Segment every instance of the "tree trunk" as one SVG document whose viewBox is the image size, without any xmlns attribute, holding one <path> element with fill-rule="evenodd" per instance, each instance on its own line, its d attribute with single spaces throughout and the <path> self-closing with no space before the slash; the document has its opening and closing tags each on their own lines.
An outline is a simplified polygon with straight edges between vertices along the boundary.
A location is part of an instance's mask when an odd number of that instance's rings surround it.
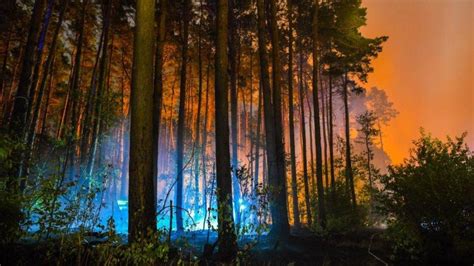
<svg viewBox="0 0 474 266">
<path fill-rule="evenodd" d="M 348 104 L 348 81 L 347 74 L 346 72 L 344 78 L 343 99 L 344 103 L 345 123 L 345 147 L 346 145 L 345 153 L 346 165 L 345 169 L 346 181 L 346 185 L 350 194 L 353 209 L 355 210 L 356 206 L 355 188 L 354 187 L 353 176 L 351 156 L 350 132 L 350 120 Z"/>
<path fill-rule="evenodd" d="M 308 108 L 309 115 L 308 120 L 309 128 L 310 160 L 310 169 L 311 171 L 310 176 L 310 180 L 312 183 L 313 192 L 316 193 L 315 171 L 314 166 L 314 158 L 313 131 L 313 122 L 314 122 L 313 118 L 312 105 L 310 102 L 310 96 L 308 88 L 308 85 L 304 80 L 303 83 L 306 98 L 305 98 Z"/>
<path fill-rule="evenodd" d="M 102 54 L 99 71 L 99 75 L 97 85 L 97 95 L 92 126 L 91 149 L 88 162 L 87 171 L 88 178 L 91 178 L 95 164 L 96 156 L 101 136 L 102 105 L 104 98 L 103 96 L 105 91 L 106 86 L 105 84 L 106 80 L 106 76 L 108 53 L 108 48 L 110 28 L 111 14 L 113 8 L 112 5 L 112 0 L 104 0 L 104 4 L 105 8 L 104 13 L 104 22 L 103 27 L 104 37 L 103 41 Z"/>
<path fill-rule="evenodd" d="M 202 163 L 201 171 L 202 175 L 203 201 L 205 216 L 206 218 L 207 212 L 207 204 L 208 206 L 207 197 L 207 152 L 206 154 L 207 148 L 207 136 L 208 132 L 207 130 L 208 126 L 209 100 L 209 94 L 210 86 L 209 82 L 210 74 L 210 52 L 208 56 L 206 79 L 206 95 L 204 116 L 204 120 L 203 133 L 201 145 L 201 165 Z"/>
<path fill-rule="evenodd" d="M 155 8 L 155 0 L 137 0 L 136 11 L 137 9 L 134 45 L 134 53 L 132 79 L 131 102 L 130 166 L 129 178 L 129 241 L 136 242 L 142 237 L 148 236 L 148 232 L 156 232 L 156 211 L 155 198 L 153 186 L 153 146 L 149 144 L 153 143 L 153 116 L 149 115 L 153 112 L 153 89 L 154 85 L 153 76 L 153 60 Z"/>
<path fill-rule="evenodd" d="M 312 225 L 312 220 L 310 200 L 308 169 L 307 164 L 307 156 L 306 133 L 305 117 L 304 102 L 304 91 L 305 93 L 303 82 L 303 57 L 301 45 L 301 42 L 299 42 L 299 74 L 298 72 L 299 80 L 299 92 L 300 114 L 300 124 L 302 148 L 303 177 L 304 182 L 305 200 L 306 211 L 307 221 L 308 225 Z"/>
<path fill-rule="evenodd" d="M 215 82 L 215 131 L 216 139 L 215 143 L 216 153 L 216 169 L 218 208 L 218 245 L 220 256 L 224 261 L 231 262 L 236 255 L 237 246 L 234 223 L 232 213 L 232 180 L 230 168 L 229 134 L 228 101 L 228 56 L 227 52 L 228 42 L 228 13 L 229 11 L 228 0 L 218 0 L 216 25 L 217 29 L 216 44 L 216 59 Z"/>
<path fill-rule="evenodd" d="M 168 0 L 160 0 L 159 4 L 160 4 L 158 16 L 158 35 L 156 43 L 155 60 L 154 95 L 153 93 L 154 100 L 153 107 L 154 105 L 153 114 L 153 159 L 154 167 L 153 182 L 154 194 L 157 194 L 158 163 L 159 157 L 159 146 L 161 119 L 161 113 L 163 97 L 163 65 L 164 47 L 166 39 L 166 28 Z M 157 198 L 155 196 L 155 203 Z"/>
<path fill-rule="evenodd" d="M 255 161 L 254 182 L 254 186 L 253 190 L 255 197 L 257 194 L 258 188 L 260 161 L 260 143 L 261 139 L 260 137 L 261 133 L 262 115 L 262 99 L 263 97 L 262 82 L 259 82 L 258 95 L 258 102 L 257 119 L 257 123 L 256 128 L 257 126 L 255 145 Z"/>
<path fill-rule="evenodd" d="M 8 35 L 6 40 L 5 49 L 5 55 L 3 59 L 1 70 L 0 79 L 0 104 L 5 105 L 6 105 L 5 93 L 6 91 L 4 90 L 6 77 L 7 65 L 9 57 L 10 50 L 10 46 L 12 31 L 12 25 L 8 30 Z"/>
<path fill-rule="evenodd" d="M 315 0 L 314 3 L 315 3 L 313 16 L 313 30 L 312 34 L 313 46 L 313 91 L 314 122 L 315 126 L 315 133 L 316 155 L 316 177 L 317 181 L 318 201 L 318 212 L 319 210 L 318 220 L 321 227 L 325 228 L 326 224 L 326 217 L 324 199 L 323 175 L 322 168 L 322 158 L 321 135 L 320 116 L 320 112 L 318 96 L 318 74 L 319 70 L 318 57 L 318 8 L 318 0 Z"/>
<path fill-rule="evenodd" d="M 33 68 L 37 59 L 36 52 L 42 23 L 41 22 L 46 5 L 46 0 L 36 0 L 33 9 L 30 21 L 30 26 L 25 49 L 18 87 L 15 98 L 11 117 L 10 130 L 21 141 L 26 142 L 25 137 L 27 133 L 27 123 L 31 102 L 29 90 L 32 83 Z M 27 157 L 29 153 L 28 151 L 25 152 L 20 152 L 20 163 L 16 165 L 16 169 L 14 169 L 14 175 L 19 179 L 19 183 L 16 182 L 8 182 L 9 190 L 15 190 L 19 184 L 20 191 L 23 191 L 27 180 L 23 177 L 28 159 Z"/>
<path fill-rule="evenodd" d="M 203 151 L 200 148 L 200 142 L 201 120 L 202 93 L 203 86 L 202 81 L 203 76 L 202 73 L 202 62 L 201 39 L 201 30 L 198 33 L 198 48 L 197 46 L 198 52 L 198 107 L 196 116 L 195 133 L 195 142 L 194 144 L 196 148 L 194 156 L 194 216 L 196 220 L 199 209 L 199 171 L 200 167 L 199 163 L 200 155 Z M 201 8 L 200 19 L 202 24 L 203 18 L 202 14 L 203 10 L 202 5 L 202 0 L 201 0 L 200 5 L 201 3 Z"/>
<path fill-rule="evenodd" d="M 329 154 L 330 166 L 331 188 L 331 192 L 332 202 L 334 206 L 336 199 L 336 188 L 335 179 L 334 156 L 334 151 L 333 128 L 333 95 L 332 76 L 333 75 L 329 74 L 329 88 L 328 95 L 329 93 L 329 97 L 328 124 L 328 132 L 329 138 L 328 136 L 329 144 Z"/>
<path fill-rule="evenodd" d="M 264 95 L 267 94 L 267 102 L 271 102 L 271 97 L 273 95 L 273 101 L 270 106 L 271 109 L 265 110 L 265 115 L 272 113 L 273 115 L 267 117 L 272 126 L 267 136 L 267 139 L 270 135 L 273 142 L 274 149 L 267 150 L 269 165 L 269 169 L 274 168 L 273 173 L 269 171 L 269 183 L 271 190 L 271 196 L 270 207 L 272 218 L 272 227 L 270 233 L 270 238 L 286 239 L 289 234 L 289 229 L 287 208 L 286 185 L 285 157 L 283 141 L 282 126 L 281 96 L 280 77 L 281 66 L 279 52 L 279 30 L 277 26 L 276 13 L 276 4 L 270 0 L 270 16 L 271 20 L 270 27 L 270 31 L 272 47 L 272 69 L 273 87 L 272 94 L 270 97 L 270 89 L 268 78 L 264 84 L 267 83 L 267 89 L 264 89 Z M 259 19 L 264 19 L 263 4 L 260 5 Z M 259 35 L 263 34 L 263 26 L 259 28 Z M 261 67 L 265 71 L 269 67 Z M 265 24 L 259 23 L 260 26 Z"/>
<path fill-rule="evenodd" d="M 327 122 L 326 124 L 327 116 L 326 117 L 327 109 L 327 100 L 325 92 L 325 88 L 323 85 L 322 78 L 319 79 L 320 82 L 321 102 L 322 130 L 323 134 L 324 150 L 323 154 L 324 158 L 324 179 L 325 177 L 324 187 L 327 191 L 329 187 L 329 182 L 328 163 L 328 151 L 327 130 Z"/>
<path fill-rule="evenodd" d="M 237 22 L 233 11 L 234 1 L 236 0 L 230 0 L 229 11 L 229 23 L 230 33 L 229 37 L 230 41 L 229 49 L 230 93 L 231 130 L 232 146 L 232 162 L 231 162 L 233 181 L 233 203 L 237 229 L 240 225 L 240 194 L 239 183 L 237 175 L 238 163 L 238 116 L 237 73 L 237 59 L 236 46 L 238 46 L 240 41 L 237 31 Z"/>
<path fill-rule="evenodd" d="M 291 170 L 291 181 L 292 191 L 294 224 L 296 227 L 300 227 L 300 222 L 298 202 L 297 178 L 296 167 L 295 141 L 294 124 L 294 111 L 293 106 L 294 102 L 293 97 L 293 35 L 293 22 L 292 9 L 291 0 L 287 2 L 288 14 L 289 28 L 288 39 L 289 37 L 288 75 L 288 98 L 289 118 L 290 144 Z"/>
<path fill-rule="evenodd" d="M 61 5 L 61 9 L 59 17 L 53 36 L 52 42 L 50 47 L 49 52 L 44 68 L 43 73 L 40 84 L 38 88 L 38 94 L 36 102 L 34 106 L 33 113 L 29 129 L 28 136 L 27 147 L 33 147 L 35 141 L 37 124 L 43 97 L 46 86 L 48 79 L 48 77 L 51 72 L 56 50 L 57 42 L 59 34 L 64 18 L 65 12 L 69 3 L 69 0 L 67 0 Z"/>
<path fill-rule="evenodd" d="M 176 172 L 177 177 L 176 190 L 176 215 L 177 231 L 184 231 L 182 210 L 183 206 L 183 178 L 184 166 L 183 162 L 184 154 L 184 141 L 185 119 L 186 89 L 186 75 L 188 55 L 188 34 L 189 18 L 190 12 L 187 10 L 191 8 L 189 0 L 184 0 L 182 21 L 183 25 L 183 31 L 181 35 L 182 39 L 181 61 L 180 76 L 180 89 L 179 106 L 176 150 L 177 154 L 176 161 L 177 165 Z"/>
<path fill-rule="evenodd" d="M 91 75 L 91 80 L 85 106 L 84 119 L 81 135 L 81 164 L 87 165 L 88 156 L 90 149 L 90 137 L 92 129 L 92 124 L 94 112 L 94 101 L 96 97 L 97 85 L 97 80 L 96 82 L 97 74 L 97 70 L 99 66 L 100 58 L 104 45 L 103 45 L 105 33 L 103 29 L 99 41 L 98 48 L 95 59 L 95 63 Z M 83 171 L 87 172 L 87 168 Z"/>
<path fill-rule="evenodd" d="M 23 58 L 23 60 L 18 87 L 14 102 L 10 127 L 11 131 L 23 138 L 27 124 L 27 113 L 30 105 L 29 92 L 32 82 L 32 77 L 36 56 L 35 56 L 42 23 L 41 22 L 46 5 L 46 0 L 36 0 L 34 6 L 29 25 L 29 30 Z"/>
<path fill-rule="evenodd" d="M 54 1 L 52 0 L 48 0 L 47 6 L 42 24 L 42 27 L 38 42 L 36 54 L 36 60 L 30 85 L 28 98 L 30 102 L 28 106 L 27 117 L 27 123 L 31 124 L 30 116 L 35 102 L 35 98 L 37 85 L 39 76 L 43 62 L 43 52 L 46 41 L 46 37 L 47 35 L 50 22 L 51 15 L 53 11 L 53 7 Z M 29 126 L 25 132 L 28 135 Z M 27 148 L 31 149 L 28 145 Z"/>
<path fill-rule="evenodd" d="M 66 156 L 68 156 L 70 163 L 69 176 L 71 179 L 74 175 L 74 170 L 76 139 L 76 134 L 79 114 L 78 113 L 80 92 L 81 72 L 82 53 L 84 41 L 84 32 L 86 12 L 87 1 L 83 1 L 82 6 L 82 10 L 80 18 L 80 27 L 79 31 L 76 51 L 75 60 L 71 83 L 70 85 L 72 104 L 71 111 L 72 109 L 71 120 L 71 130 L 67 137 L 67 144 L 70 151 Z"/>
</svg>

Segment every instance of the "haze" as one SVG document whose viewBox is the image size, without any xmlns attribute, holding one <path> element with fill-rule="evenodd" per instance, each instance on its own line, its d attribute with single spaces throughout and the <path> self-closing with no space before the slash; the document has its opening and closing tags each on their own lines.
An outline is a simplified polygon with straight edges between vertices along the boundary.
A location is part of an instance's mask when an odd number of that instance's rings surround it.
<svg viewBox="0 0 474 266">
<path fill-rule="evenodd" d="M 420 126 L 435 136 L 445 139 L 446 135 L 455 136 L 468 131 L 467 142 L 472 149 L 474 145 L 474 117 L 473 68 L 474 60 L 473 37 L 474 29 L 473 25 L 474 1 L 464 0 L 363 0 L 363 5 L 368 8 L 367 25 L 362 31 L 369 36 L 388 35 L 389 39 L 379 57 L 374 62 L 375 72 L 370 75 L 367 87 L 378 86 L 386 91 L 400 113 L 385 130 L 384 143 L 393 162 L 400 163 L 408 155 L 412 140 L 418 136 Z"/>
</svg>

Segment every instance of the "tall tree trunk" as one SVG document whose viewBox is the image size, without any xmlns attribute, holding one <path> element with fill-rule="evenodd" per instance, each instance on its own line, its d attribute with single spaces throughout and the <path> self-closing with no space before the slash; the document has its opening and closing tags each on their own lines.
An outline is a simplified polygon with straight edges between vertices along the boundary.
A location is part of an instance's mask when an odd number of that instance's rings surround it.
<svg viewBox="0 0 474 266">
<path fill-rule="evenodd" d="M 379 119 L 377 119 L 377 122 L 378 132 L 380 144 L 380 148 L 383 153 L 386 151 L 384 151 L 383 138 L 381 126 L 381 123 Z"/>
<path fill-rule="evenodd" d="M 228 13 L 229 11 L 228 0 L 218 0 L 216 25 L 217 29 L 216 44 L 216 59 L 215 82 L 215 132 L 216 138 L 215 142 L 216 154 L 216 167 L 218 215 L 218 246 L 220 255 L 224 261 L 231 262 L 236 255 L 237 245 L 233 218 L 232 203 L 232 179 L 230 169 L 229 130 L 228 105 L 228 55 L 227 51 L 228 43 Z"/>
<path fill-rule="evenodd" d="M 21 137 L 26 133 L 25 131 L 27 124 L 27 112 L 31 103 L 29 97 L 29 90 L 31 86 L 33 70 L 36 58 L 36 51 L 42 23 L 41 22 L 46 5 L 47 0 L 36 0 L 33 9 L 29 25 L 29 30 L 23 58 L 23 60 L 18 87 L 14 102 L 10 127 L 11 131 L 14 132 Z"/>
<path fill-rule="evenodd" d="M 149 232 L 156 232 L 156 211 L 155 198 L 153 186 L 153 146 L 149 144 L 153 143 L 153 116 L 149 115 L 153 112 L 153 96 L 154 90 L 153 69 L 152 67 L 154 58 L 153 54 L 154 48 L 155 0 L 137 0 L 136 11 L 137 9 L 134 45 L 134 53 L 132 79 L 131 102 L 131 132 L 130 136 L 129 209 L 129 241 L 135 242 L 142 238 L 147 236 Z"/>
<path fill-rule="evenodd" d="M 50 101 L 53 91 L 52 86 L 53 88 L 54 79 L 54 75 L 55 71 L 54 67 L 51 70 L 51 74 L 49 80 L 48 87 L 46 93 L 46 98 L 42 108 L 40 122 L 41 120 L 41 128 L 40 133 L 41 135 L 46 134 L 46 122 L 48 113 L 48 109 Z M 52 63 L 54 65 L 54 60 L 56 60 L 55 58 Z"/>
<path fill-rule="evenodd" d="M 325 228 L 326 224 L 326 215 L 325 211 L 323 179 L 322 164 L 321 130 L 320 121 L 320 112 L 318 96 L 318 74 L 319 70 L 318 55 L 318 43 L 319 39 L 318 34 L 318 8 L 319 10 L 318 1 L 320 0 L 314 0 L 315 5 L 314 5 L 312 37 L 313 43 L 312 51 L 313 55 L 313 96 L 314 118 L 315 129 L 316 159 L 316 177 L 317 181 L 318 201 L 318 209 L 319 213 L 318 217 L 318 221 L 321 227 Z"/>
<path fill-rule="evenodd" d="M 346 165 L 345 169 L 346 181 L 346 185 L 351 197 L 352 206 L 355 211 L 356 205 L 357 207 L 355 192 L 353 177 L 353 173 L 351 157 L 350 131 L 350 120 L 348 102 L 348 83 L 347 72 L 344 76 L 343 99 L 344 103 L 345 123 L 345 153 Z"/>
<path fill-rule="evenodd" d="M 28 106 L 27 117 L 27 123 L 31 124 L 30 118 L 31 112 L 35 102 L 35 98 L 37 85 L 41 69 L 43 62 L 43 52 L 49 27 L 51 15 L 52 15 L 54 0 L 48 0 L 47 7 L 42 24 L 42 27 L 38 42 L 36 54 L 36 60 L 29 90 L 29 95 L 28 97 L 30 102 Z M 27 128 L 25 133 L 28 133 L 29 128 Z"/>
<path fill-rule="evenodd" d="M 293 97 L 293 35 L 293 24 L 292 7 L 291 0 L 288 0 L 287 3 L 288 12 L 289 30 L 288 36 L 289 40 L 288 75 L 288 97 L 289 118 L 290 144 L 291 170 L 291 180 L 293 204 L 293 209 L 294 223 L 296 227 L 300 227 L 300 221 L 298 203 L 297 177 L 296 168 L 295 140 L 294 125 L 294 110 L 293 106 L 294 102 Z"/>
<path fill-rule="evenodd" d="M 180 89 L 179 106 L 178 121 L 177 136 L 176 153 L 177 151 L 176 160 L 177 165 L 176 170 L 177 179 L 176 188 L 176 204 L 177 208 L 176 213 L 176 222 L 178 231 L 184 231 L 183 220 L 183 215 L 182 211 L 183 205 L 183 178 L 184 166 L 183 162 L 184 154 L 184 140 L 185 120 L 186 88 L 186 75 L 188 55 L 188 35 L 189 18 L 190 12 L 187 10 L 191 8 L 191 4 L 189 0 L 184 0 L 182 19 L 183 27 L 182 25 L 183 30 L 181 35 L 182 41 L 181 59 L 180 78 Z"/>
<path fill-rule="evenodd" d="M 72 103 L 71 124 L 71 130 L 67 137 L 67 144 L 70 151 L 68 155 L 70 163 L 69 176 L 71 179 L 74 175 L 74 170 L 76 142 L 77 127 L 79 114 L 79 104 L 81 75 L 81 71 L 82 53 L 84 41 L 84 29 L 85 25 L 86 9 L 88 1 L 83 1 L 82 6 L 82 10 L 80 18 L 80 28 L 79 30 L 77 44 L 74 67 L 70 86 Z"/>
<path fill-rule="evenodd" d="M 309 184 L 309 180 L 307 162 L 307 156 L 306 133 L 305 115 L 304 104 L 304 93 L 305 91 L 303 81 L 303 57 L 301 45 L 301 41 L 298 41 L 299 53 L 299 71 L 298 75 L 299 79 L 299 92 L 300 114 L 300 125 L 302 148 L 303 177 L 304 182 L 304 186 L 305 196 L 304 194 L 305 201 L 307 221 L 308 225 L 312 225 L 312 220 L 310 200 Z"/>
<path fill-rule="evenodd" d="M 207 204 L 208 206 L 207 197 L 207 140 L 207 136 L 208 132 L 207 131 L 209 119 L 208 120 L 209 106 L 209 95 L 210 85 L 209 81 L 210 77 L 210 51 L 208 54 L 207 68 L 206 79 L 206 89 L 204 119 L 203 134 L 201 144 L 201 157 L 202 155 L 201 162 L 202 165 L 201 170 L 202 177 L 203 199 L 203 203 L 205 214 L 205 218 L 207 215 Z"/>
<path fill-rule="evenodd" d="M 272 192 L 270 206 L 272 214 L 272 228 L 270 233 L 270 237 L 274 236 L 281 239 L 286 239 L 289 234 L 289 228 L 287 207 L 286 186 L 285 154 L 283 140 L 282 117 L 281 82 L 280 78 L 281 74 L 280 52 L 279 45 L 279 32 L 276 15 L 277 11 L 276 3 L 270 0 L 270 30 L 272 49 L 272 72 L 273 88 L 272 92 L 273 100 L 272 109 L 273 115 L 273 138 L 275 150 L 273 155 L 268 151 L 269 157 L 273 156 L 275 170 L 275 175 L 269 174 L 269 182 Z"/>
<path fill-rule="evenodd" d="M 52 42 L 50 47 L 49 52 L 44 68 L 40 84 L 38 88 L 38 94 L 37 99 L 34 105 L 31 122 L 30 121 L 29 130 L 27 136 L 27 147 L 31 147 L 30 154 L 31 157 L 31 151 L 34 145 L 36 136 L 36 130 L 38 122 L 38 118 L 40 113 L 40 108 L 42 105 L 42 101 L 49 75 L 51 71 L 56 51 L 57 42 L 59 34 L 64 18 L 65 12 L 69 3 L 69 0 L 67 0 L 61 5 L 61 9 L 58 21 L 56 27 L 54 31 Z"/>
<path fill-rule="evenodd" d="M 254 182 L 254 186 L 253 191 L 255 196 L 256 196 L 258 189 L 259 182 L 260 156 L 260 143 L 261 139 L 260 137 L 261 133 L 262 115 L 262 99 L 263 97 L 262 82 L 259 82 L 258 95 L 258 102 L 257 119 L 257 123 L 256 128 L 257 126 L 255 145 L 255 161 Z"/>
<path fill-rule="evenodd" d="M 303 81 L 303 85 L 304 93 L 306 104 L 308 107 L 308 115 L 309 137 L 309 164 L 311 171 L 309 178 L 312 184 L 313 192 L 316 193 L 316 183 L 314 179 L 314 166 L 313 137 L 313 121 L 314 123 L 313 116 L 313 111 L 311 110 L 311 106 L 312 106 L 309 100 L 310 97 L 308 88 L 308 84 L 306 84 L 306 81 Z M 301 69 L 304 71 L 304 68 Z"/>
<path fill-rule="evenodd" d="M 327 130 L 327 122 L 326 124 L 327 116 L 326 117 L 327 109 L 327 100 L 326 96 L 325 91 L 326 90 L 323 84 L 322 78 L 319 79 L 320 82 L 321 102 L 322 130 L 323 134 L 324 150 L 323 154 L 324 158 L 324 175 L 325 181 L 324 183 L 326 191 L 329 189 L 329 181 L 328 162 L 328 151 Z M 321 71 L 318 72 L 321 74 Z"/>
<path fill-rule="evenodd" d="M 203 86 L 202 81 L 203 77 L 202 72 L 202 62 L 201 39 L 201 32 L 199 29 L 198 34 L 198 87 L 198 105 L 196 117 L 195 132 L 195 144 L 197 151 L 195 149 L 194 160 L 194 216 L 196 220 L 199 209 L 199 171 L 200 167 L 199 163 L 200 155 L 203 152 L 200 148 L 201 116 L 202 96 L 202 92 Z M 200 13 L 200 20 L 202 24 L 203 19 L 203 15 L 202 0 L 201 0 L 200 4 L 201 8 Z"/>
<path fill-rule="evenodd" d="M 231 162 L 233 178 L 233 203 L 237 229 L 240 225 L 240 194 L 239 183 L 237 175 L 238 163 L 238 111 L 237 78 L 237 53 L 236 51 L 240 41 L 237 31 L 237 23 L 234 12 L 234 0 L 230 0 L 229 11 L 229 23 L 230 33 L 229 37 L 230 41 L 229 50 L 230 92 L 230 96 L 231 128 L 232 150 Z"/>
<path fill-rule="evenodd" d="M 372 179 L 371 162 L 372 152 L 370 148 L 370 138 L 368 134 L 365 138 L 366 149 L 367 155 L 367 165 L 369 184 L 371 190 L 373 188 L 372 183 Z M 370 194 L 371 196 L 372 192 L 370 192 Z M 372 195 L 371 197 L 371 202 L 372 200 Z"/>
<path fill-rule="evenodd" d="M 333 91 L 332 74 L 329 74 L 329 92 L 328 90 L 329 98 L 329 103 L 328 118 L 329 148 L 330 171 L 331 183 L 331 196 L 333 205 L 335 204 L 336 198 L 336 189 L 335 178 L 334 155 L 334 151 L 333 128 Z"/>
<path fill-rule="evenodd" d="M 8 35 L 6 40 L 5 49 L 5 54 L 3 58 L 2 63 L 0 78 L 0 104 L 5 105 L 6 103 L 6 93 L 5 95 L 6 90 L 4 90 L 5 86 L 6 75 L 8 59 L 9 59 L 10 47 L 11 38 L 12 32 L 12 25 L 8 30 Z"/>
<path fill-rule="evenodd" d="M 103 46 L 105 33 L 103 29 L 99 40 L 99 44 L 95 59 L 95 63 L 91 75 L 91 80 L 87 96 L 84 114 L 84 120 L 82 128 L 81 137 L 81 164 L 87 165 L 88 157 L 87 155 L 91 149 L 90 146 L 90 137 L 92 129 L 92 125 L 94 112 L 94 100 L 96 99 L 97 83 L 97 71 L 99 64 L 101 60 L 101 56 L 104 45 Z M 85 172 L 87 172 L 87 168 L 85 168 Z"/>
<path fill-rule="evenodd" d="M 108 66 L 107 62 L 108 56 L 108 49 L 110 30 L 111 13 L 113 8 L 112 3 L 113 0 L 104 0 L 104 4 L 105 8 L 104 13 L 104 22 L 103 27 L 104 37 L 102 45 L 102 55 L 100 63 L 99 74 L 97 85 L 97 95 L 92 126 L 91 149 L 89 156 L 87 170 L 88 179 L 92 177 L 94 167 L 98 148 L 101 137 L 102 111 L 102 104 L 104 100 L 104 95 L 106 87 L 106 73 Z"/>
<path fill-rule="evenodd" d="M 15 98 L 11 117 L 10 130 L 13 133 L 22 141 L 26 141 L 25 137 L 27 132 L 27 128 L 28 110 L 30 109 L 31 101 L 29 97 L 29 92 L 32 82 L 32 76 L 35 63 L 37 59 L 36 54 L 39 36 L 41 31 L 41 22 L 46 5 L 46 0 L 36 0 L 33 9 L 30 21 L 30 26 L 24 52 L 21 72 L 18 87 Z M 11 190 L 15 190 L 19 185 L 20 191 L 23 191 L 27 180 L 23 177 L 27 162 L 27 155 L 28 151 L 24 152 L 20 152 L 20 163 L 16 165 L 13 175 L 15 175 L 18 179 L 19 183 L 15 181 L 8 182 L 7 187 Z"/>
<path fill-rule="evenodd" d="M 309 91 L 308 86 L 304 80 L 303 83 L 306 98 L 305 98 L 308 108 L 309 115 L 308 120 L 309 128 L 310 160 L 310 169 L 311 171 L 310 176 L 310 180 L 312 183 L 312 187 L 314 192 L 316 193 L 315 171 L 314 162 L 314 158 L 313 131 L 313 122 L 314 122 L 313 118 L 312 105 L 310 102 L 310 95 Z"/>
<path fill-rule="evenodd" d="M 153 113 L 153 156 L 154 170 L 153 179 L 155 195 L 157 194 L 157 186 L 158 170 L 160 129 L 161 125 L 161 114 L 163 98 L 163 65 L 164 47 L 166 40 L 166 24 L 168 12 L 168 0 L 160 0 L 159 4 L 160 4 L 158 16 L 158 29 L 155 56 L 155 66 L 154 89 L 153 95 L 154 99 L 153 106 L 154 106 Z"/>
</svg>

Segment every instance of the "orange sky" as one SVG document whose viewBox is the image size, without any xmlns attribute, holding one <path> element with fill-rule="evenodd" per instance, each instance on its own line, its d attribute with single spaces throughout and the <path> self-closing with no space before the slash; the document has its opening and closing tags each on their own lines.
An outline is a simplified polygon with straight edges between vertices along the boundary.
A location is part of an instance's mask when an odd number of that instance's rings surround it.
<svg viewBox="0 0 474 266">
<path fill-rule="evenodd" d="M 407 156 L 412 140 L 419 136 L 419 128 L 423 127 L 437 137 L 460 135 L 464 131 L 468 132 L 467 142 L 472 149 L 474 148 L 474 48 L 473 44 L 474 28 L 474 1 L 470 0 L 363 0 L 363 5 L 368 8 L 367 25 L 362 32 L 368 36 L 388 35 L 389 39 L 381 55 L 374 62 L 375 72 L 369 76 L 368 88 L 375 86 L 384 89 L 400 114 L 385 131 L 384 145 L 395 164 L 399 163 Z"/>
</svg>

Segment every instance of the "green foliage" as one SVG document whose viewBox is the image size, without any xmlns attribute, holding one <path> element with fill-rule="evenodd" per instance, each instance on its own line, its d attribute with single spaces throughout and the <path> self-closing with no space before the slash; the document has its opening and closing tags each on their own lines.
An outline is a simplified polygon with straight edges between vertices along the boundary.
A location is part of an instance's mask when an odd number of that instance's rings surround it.
<svg viewBox="0 0 474 266">
<path fill-rule="evenodd" d="M 395 234 L 401 234 L 394 238 L 397 255 L 401 249 L 411 254 L 421 252 L 431 259 L 457 260 L 471 256 L 474 245 L 474 161 L 473 154 L 464 142 L 465 134 L 460 137 L 453 139 L 449 138 L 444 142 L 421 131 L 422 136 L 414 142 L 415 147 L 411 151 L 410 157 L 401 165 L 390 167 L 388 174 L 381 179 L 384 188 L 380 191 L 379 198 L 383 204 L 381 210 L 390 220 L 390 226 Z M 407 238 L 403 235 L 410 235 L 412 238 Z M 422 250 L 415 250 L 421 246 Z M 438 257 L 442 254 L 442 258 Z"/>
<path fill-rule="evenodd" d="M 0 243 L 7 243 L 19 237 L 21 233 L 20 223 L 24 221 L 25 217 L 21 210 L 23 201 L 22 196 L 16 193 L 18 186 L 18 180 L 14 178 L 16 168 L 18 163 L 17 156 L 23 150 L 23 145 L 17 139 L 9 137 L 11 136 L 5 132 L 0 132 L 0 214 Z"/>
<path fill-rule="evenodd" d="M 241 217 L 241 224 L 237 231 L 237 236 L 243 236 L 249 233 L 256 233 L 259 238 L 264 232 L 268 232 L 270 227 L 266 218 L 266 215 L 269 211 L 269 187 L 261 183 L 257 184 L 255 188 L 254 179 L 246 166 L 242 166 L 237 169 L 237 178 L 239 182 L 241 193 L 241 201 L 246 204 L 245 209 L 241 209 L 240 213 Z"/>
<path fill-rule="evenodd" d="M 150 265 L 155 264 L 161 262 L 166 262 L 168 259 L 169 246 L 164 242 L 162 240 L 164 235 L 164 231 L 158 231 L 155 233 L 151 233 L 145 238 L 140 238 L 136 241 L 128 245 L 124 250 L 119 250 L 117 255 L 123 257 L 126 264 L 139 265 Z"/>
<path fill-rule="evenodd" d="M 356 210 L 353 209 L 351 202 L 350 194 L 345 182 L 338 181 L 342 179 L 338 179 L 336 182 L 336 192 L 333 196 L 330 192 L 327 196 L 328 208 L 327 226 L 326 230 L 331 233 L 342 233 L 347 232 L 354 231 L 363 227 L 366 215 L 366 206 L 363 204 L 359 204 Z"/>
</svg>

